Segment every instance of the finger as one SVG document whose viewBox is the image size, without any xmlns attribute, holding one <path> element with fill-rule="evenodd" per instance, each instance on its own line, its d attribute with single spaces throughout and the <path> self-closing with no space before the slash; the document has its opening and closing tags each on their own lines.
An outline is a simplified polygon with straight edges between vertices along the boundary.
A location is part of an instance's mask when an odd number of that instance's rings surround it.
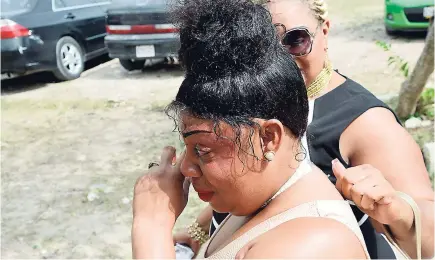
<svg viewBox="0 0 435 260">
<path fill-rule="evenodd" d="M 332 162 L 332 170 L 334 175 L 337 179 L 342 179 L 344 176 L 346 172 L 346 168 L 344 166 L 338 159 L 334 159 Z"/>
<path fill-rule="evenodd" d="M 386 195 L 388 196 L 384 196 L 379 200 L 377 202 L 378 204 L 387 205 L 391 203 L 392 203 L 392 198 L 391 194 L 390 196 Z"/>
<path fill-rule="evenodd" d="M 358 188 L 357 185 L 352 185 L 352 186 L 349 190 L 349 195 L 350 199 L 354 202 L 356 206 L 361 207 L 361 202 L 363 195 L 357 188 Z"/>
<path fill-rule="evenodd" d="M 178 172 L 180 170 L 182 161 L 184 160 L 185 155 L 186 151 L 184 150 L 177 159 L 174 165 L 174 170 L 175 168 Z"/>
<path fill-rule="evenodd" d="M 342 189 L 342 181 L 341 179 L 337 179 L 335 185 L 336 189 L 342 194 L 343 194 Z"/>
<path fill-rule="evenodd" d="M 336 178 L 336 185 L 335 183 L 336 188 L 339 192 L 343 194 L 343 179 L 344 171 L 347 169 L 342 169 L 345 167 L 337 160 L 339 159 L 334 159 L 332 162 L 332 171 Z"/>
<path fill-rule="evenodd" d="M 176 156 L 176 150 L 174 147 L 168 146 L 164 148 L 161 155 L 161 159 L 160 166 L 165 167 L 171 166 L 172 164 L 172 162 Z"/>
<path fill-rule="evenodd" d="M 349 182 L 345 176 L 345 179 L 344 177 L 342 182 L 346 184 L 344 185 L 343 186 L 343 190 L 342 192 L 345 197 L 345 198 L 349 199 L 354 200 L 354 198 L 359 197 L 357 196 L 362 196 L 365 191 L 365 189 L 362 189 L 366 186 L 363 184 L 365 179 L 369 177 L 365 176 L 360 176 L 358 180 L 354 183 Z M 354 193 L 358 193 L 356 194 L 354 196 Z M 360 197 L 358 201 L 362 198 Z M 356 203 L 357 203 L 357 201 L 353 201 Z"/>
<path fill-rule="evenodd" d="M 180 180 L 184 180 L 185 178 L 185 177 L 181 172 L 181 165 L 185 157 L 185 151 L 183 151 L 177 160 L 173 168 L 173 172 Z M 189 184 L 190 186 L 190 183 Z"/>
<path fill-rule="evenodd" d="M 183 189 L 185 193 L 186 194 L 188 195 L 190 187 L 191 182 L 191 178 L 187 177 L 184 180 L 183 185 Z"/>
<path fill-rule="evenodd" d="M 366 178 L 362 179 L 358 182 L 352 185 L 351 189 L 349 191 L 351 194 L 352 199 L 358 207 L 368 210 L 370 209 L 365 207 L 367 204 L 365 203 L 370 203 L 370 199 L 371 199 L 369 195 L 370 188 L 372 188 L 375 184 L 373 183 L 376 183 L 374 179 L 369 177 L 364 177 Z M 364 200 L 364 206 L 363 203 L 363 198 Z"/>
<path fill-rule="evenodd" d="M 379 176 L 380 172 L 376 169 L 369 165 L 358 165 L 360 166 L 356 166 L 348 168 L 347 168 L 344 176 L 343 177 L 346 181 L 350 183 L 355 184 L 368 177 L 372 178 L 373 177 L 379 178 Z"/>
<path fill-rule="evenodd" d="M 371 188 L 370 192 L 370 196 L 372 200 L 373 199 L 377 204 L 380 200 L 382 200 L 386 194 L 384 190 L 382 187 L 376 184 Z"/>
<path fill-rule="evenodd" d="M 365 210 L 374 210 L 374 206 L 375 202 L 369 195 L 365 194 L 364 194 L 361 199 L 361 208 Z"/>
</svg>

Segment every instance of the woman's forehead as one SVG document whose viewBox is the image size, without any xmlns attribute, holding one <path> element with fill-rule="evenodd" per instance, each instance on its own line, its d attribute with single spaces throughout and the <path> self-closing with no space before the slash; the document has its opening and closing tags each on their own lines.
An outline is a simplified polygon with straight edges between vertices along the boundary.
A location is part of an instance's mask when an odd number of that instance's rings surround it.
<svg viewBox="0 0 435 260">
<path fill-rule="evenodd" d="M 222 121 L 216 122 L 210 120 L 198 118 L 191 116 L 185 115 L 180 116 L 179 129 L 180 133 L 183 137 L 190 136 L 196 133 L 209 133 L 213 135 L 219 139 L 223 137 L 225 139 L 230 139 L 234 138 L 235 132 L 233 128 L 228 124 Z M 242 126 L 241 132 L 245 132 L 245 130 Z"/>
<path fill-rule="evenodd" d="M 272 20 L 274 24 L 279 23 L 284 24 L 287 30 L 297 27 L 302 26 L 310 27 L 317 22 L 307 5 L 298 0 L 292 1 L 275 1 L 268 4 L 268 8 L 272 16 Z"/>
<path fill-rule="evenodd" d="M 182 114 L 180 116 L 178 124 L 181 132 L 194 131 L 199 131 L 197 130 L 206 131 L 212 131 L 214 123 L 210 120 L 201 119 L 196 117 L 194 117 L 188 114 Z"/>
</svg>

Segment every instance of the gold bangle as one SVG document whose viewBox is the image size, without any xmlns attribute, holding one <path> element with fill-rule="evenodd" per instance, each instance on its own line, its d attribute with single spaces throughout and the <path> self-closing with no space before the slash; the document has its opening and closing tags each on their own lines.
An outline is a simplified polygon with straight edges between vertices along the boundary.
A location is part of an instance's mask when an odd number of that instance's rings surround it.
<svg viewBox="0 0 435 260">
<path fill-rule="evenodd" d="M 202 229 L 197 221 L 194 221 L 188 228 L 188 234 L 196 241 L 198 241 L 201 245 L 208 241 L 209 237 L 209 235 Z"/>
</svg>

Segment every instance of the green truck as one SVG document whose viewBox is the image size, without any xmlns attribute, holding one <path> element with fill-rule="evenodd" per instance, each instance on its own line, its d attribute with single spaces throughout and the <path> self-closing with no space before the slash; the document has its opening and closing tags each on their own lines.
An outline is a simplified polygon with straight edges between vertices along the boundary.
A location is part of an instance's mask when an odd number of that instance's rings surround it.
<svg viewBox="0 0 435 260">
<path fill-rule="evenodd" d="M 385 17 L 384 17 L 386 32 L 391 35 L 398 32 L 407 31 L 426 31 L 429 25 L 429 19 L 432 19 L 434 15 L 434 0 L 385 0 Z"/>
</svg>

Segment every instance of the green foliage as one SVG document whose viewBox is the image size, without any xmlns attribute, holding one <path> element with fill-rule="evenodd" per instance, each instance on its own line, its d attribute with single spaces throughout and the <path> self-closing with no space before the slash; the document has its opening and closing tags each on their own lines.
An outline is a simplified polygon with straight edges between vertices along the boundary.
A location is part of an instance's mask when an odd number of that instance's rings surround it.
<svg viewBox="0 0 435 260">
<path fill-rule="evenodd" d="M 415 114 L 409 116 L 411 117 L 417 117 L 425 119 L 434 120 L 434 88 L 428 88 L 423 91 L 417 104 L 417 108 Z M 409 76 L 410 67 L 408 62 L 398 55 L 392 52 L 391 44 L 381 41 L 376 41 L 376 45 L 382 49 L 390 54 L 388 58 L 388 66 L 392 66 L 396 69 L 406 78 Z"/>
<path fill-rule="evenodd" d="M 433 88 L 426 88 L 422 93 L 419 100 L 419 104 L 423 106 L 430 105 L 430 104 L 434 104 L 435 92 Z"/>
<path fill-rule="evenodd" d="M 377 40 L 379 41 L 376 41 L 376 45 L 380 47 L 385 51 L 390 51 L 391 49 L 391 45 L 392 44 L 381 41 Z"/>
<path fill-rule="evenodd" d="M 416 110 L 416 114 L 421 117 L 426 118 L 424 119 L 434 120 L 434 103 L 435 93 L 433 88 L 426 88 L 422 93 L 418 101 Z"/>
<path fill-rule="evenodd" d="M 409 63 L 401 57 L 400 56 L 393 53 L 391 49 L 391 45 L 392 44 L 381 41 L 376 41 L 376 45 L 383 49 L 385 51 L 391 53 L 388 59 L 388 64 L 389 66 L 393 66 L 406 78 L 408 77 L 409 73 Z"/>
</svg>

